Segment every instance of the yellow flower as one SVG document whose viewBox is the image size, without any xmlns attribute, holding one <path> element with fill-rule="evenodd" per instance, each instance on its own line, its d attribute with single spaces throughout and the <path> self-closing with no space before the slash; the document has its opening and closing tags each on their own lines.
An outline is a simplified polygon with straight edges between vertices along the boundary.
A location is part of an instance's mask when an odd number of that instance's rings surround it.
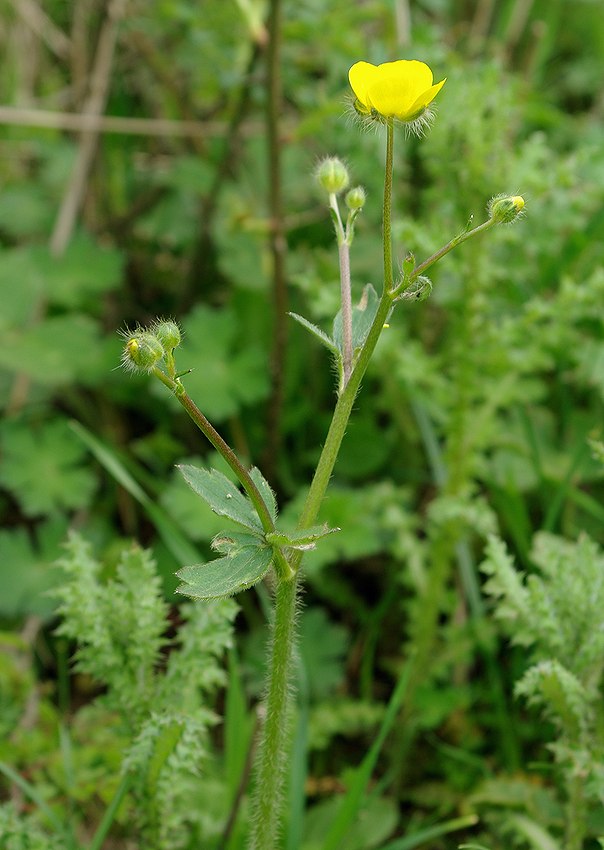
<svg viewBox="0 0 604 850">
<path fill-rule="evenodd" d="M 428 116 L 427 109 L 445 83 L 446 78 L 437 84 L 433 84 L 433 73 L 426 63 L 414 60 L 401 60 L 381 64 L 377 66 L 363 61 L 355 63 L 349 70 L 349 81 L 356 98 L 354 105 L 357 112 L 362 116 L 378 119 L 383 118 L 394 118 L 405 123 L 424 122 Z"/>
</svg>

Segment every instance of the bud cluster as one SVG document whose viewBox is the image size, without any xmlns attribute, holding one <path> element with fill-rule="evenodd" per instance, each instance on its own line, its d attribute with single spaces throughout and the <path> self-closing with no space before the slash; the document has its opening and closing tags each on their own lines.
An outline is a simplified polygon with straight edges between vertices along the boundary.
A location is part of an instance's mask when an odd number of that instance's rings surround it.
<svg viewBox="0 0 604 850">
<path fill-rule="evenodd" d="M 362 186 L 355 186 L 349 189 L 350 177 L 346 165 L 337 157 L 327 157 L 320 161 L 315 170 L 314 176 L 320 188 L 328 195 L 330 213 L 335 226 L 338 244 L 350 246 L 353 240 L 355 222 L 366 201 L 366 192 Z M 345 222 L 343 221 L 337 196 L 345 192 L 344 202 L 348 210 L 348 214 Z"/>
<path fill-rule="evenodd" d="M 132 332 L 127 330 L 121 334 L 126 340 L 121 359 L 122 366 L 131 371 L 147 373 L 151 373 L 160 362 L 164 361 L 168 367 L 168 371 L 173 372 L 173 351 L 181 342 L 181 332 L 177 323 L 169 319 L 157 319 L 149 328 L 138 327 Z"/>
</svg>

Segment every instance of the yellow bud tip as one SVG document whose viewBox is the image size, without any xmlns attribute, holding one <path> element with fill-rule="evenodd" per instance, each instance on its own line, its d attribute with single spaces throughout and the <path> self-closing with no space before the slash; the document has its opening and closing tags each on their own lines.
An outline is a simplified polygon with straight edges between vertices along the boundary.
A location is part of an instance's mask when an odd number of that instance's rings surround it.
<svg viewBox="0 0 604 850">
<path fill-rule="evenodd" d="M 383 328 L 387 329 L 388 328 L 390 327 L 389 323 L 384 323 Z"/>
<path fill-rule="evenodd" d="M 126 347 L 129 355 L 134 355 L 138 350 L 140 346 L 138 340 L 134 338 L 132 338 L 127 342 Z"/>
<path fill-rule="evenodd" d="M 511 200 L 517 211 L 520 212 L 525 206 L 525 199 L 521 196 L 512 196 Z"/>
</svg>

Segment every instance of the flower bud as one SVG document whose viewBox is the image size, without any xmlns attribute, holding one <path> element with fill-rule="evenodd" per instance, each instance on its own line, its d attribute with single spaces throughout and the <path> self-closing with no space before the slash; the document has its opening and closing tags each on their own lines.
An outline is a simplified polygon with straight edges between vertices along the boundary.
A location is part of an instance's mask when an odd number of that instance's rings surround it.
<svg viewBox="0 0 604 850">
<path fill-rule="evenodd" d="M 402 264 L 402 271 L 404 277 L 408 277 L 412 273 L 415 268 L 415 255 L 410 252 L 406 256 Z"/>
<path fill-rule="evenodd" d="M 489 218 L 499 223 L 510 223 L 517 219 L 522 212 L 525 206 L 525 202 L 523 196 L 512 196 L 498 195 L 491 199 L 487 209 Z"/>
<path fill-rule="evenodd" d="M 157 320 L 152 329 L 153 334 L 160 343 L 166 353 L 170 352 L 181 343 L 181 332 L 177 323 L 172 320 Z"/>
<path fill-rule="evenodd" d="M 362 209 L 366 201 L 366 192 L 362 186 L 358 186 L 349 190 L 345 197 L 345 202 L 350 211 Z"/>
<path fill-rule="evenodd" d="M 154 334 L 148 331 L 139 330 L 135 332 L 127 337 L 127 341 L 122 354 L 122 358 L 121 362 L 124 367 L 133 371 L 144 372 L 151 372 L 155 366 L 164 356 L 164 349 L 161 343 Z"/>
<path fill-rule="evenodd" d="M 330 157 L 321 161 L 318 166 L 315 173 L 316 178 L 322 188 L 329 194 L 337 194 L 345 190 L 349 184 L 349 176 L 347 168 L 339 158 L 335 157 Z"/>
</svg>

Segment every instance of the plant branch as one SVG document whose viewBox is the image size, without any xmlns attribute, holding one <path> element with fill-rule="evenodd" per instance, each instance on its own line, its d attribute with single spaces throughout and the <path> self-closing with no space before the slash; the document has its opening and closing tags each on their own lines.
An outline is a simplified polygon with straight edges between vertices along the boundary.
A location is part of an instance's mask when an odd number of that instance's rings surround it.
<svg viewBox="0 0 604 850">
<path fill-rule="evenodd" d="M 71 48 L 70 40 L 64 33 L 34 0 L 10 0 L 13 6 L 22 19 L 46 44 L 49 49 L 60 59 L 65 59 L 69 56 Z"/>
<path fill-rule="evenodd" d="M 491 218 L 472 229 L 463 232 L 451 240 L 444 246 L 413 269 L 411 273 L 403 278 L 393 291 L 393 296 L 397 297 L 426 271 L 443 257 L 455 248 L 469 239 L 479 234 L 488 230 L 498 223 L 494 218 Z"/>
<path fill-rule="evenodd" d="M 345 240 L 341 240 L 338 245 L 340 276 L 341 301 L 343 357 L 343 388 L 345 388 L 350 378 L 352 368 L 353 354 L 352 331 L 352 313 L 350 267 L 350 254 L 349 243 Z"/>
<path fill-rule="evenodd" d="M 176 399 L 186 411 L 195 424 L 228 464 L 239 480 L 255 508 L 265 532 L 271 532 L 276 529 L 267 506 L 250 475 L 235 453 L 187 394 L 179 381 L 171 378 L 156 366 L 152 372 L 161 382 L 173 392 Z M 276 571 L 280 577 L 291 577 L 293 573 L 279 547 L 273 547 Z"/>
</svg>

